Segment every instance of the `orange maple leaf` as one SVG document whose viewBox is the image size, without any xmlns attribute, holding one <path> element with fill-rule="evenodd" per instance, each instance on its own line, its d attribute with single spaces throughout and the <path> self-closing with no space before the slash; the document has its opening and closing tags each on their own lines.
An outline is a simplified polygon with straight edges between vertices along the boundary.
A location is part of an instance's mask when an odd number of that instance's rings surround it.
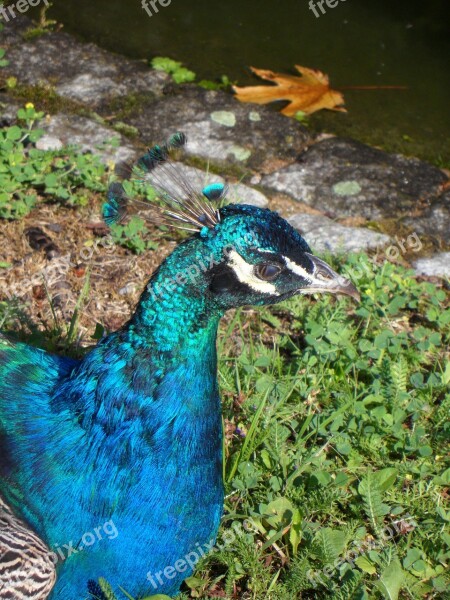
<svg viewBox="0 0 450 600">
<path fill-rule="evenodd" d="M 277 73 L 269 70 L 258 69 L 251 67 L 252 71 L 258 76 L 265 80 L 274 82 L 276 86 L 257 86 L 241 87 L 233 86 L 237 99 L 243 102 L 249 102 L 263 104 L 281 100 L 289 100 L 290 102 L 281 112 L 288 116 L 293 116 L 299 111 L 309 114 L 322 109 L 328 109 L 343 112 L 347 112 L 343 105 L 344 99 L 341 93 L 330 88 L 328 76 L 320 71 L 311 69 L 297 65 L 294 66 L 301 75 L 301 77 Z"/>
</svg>

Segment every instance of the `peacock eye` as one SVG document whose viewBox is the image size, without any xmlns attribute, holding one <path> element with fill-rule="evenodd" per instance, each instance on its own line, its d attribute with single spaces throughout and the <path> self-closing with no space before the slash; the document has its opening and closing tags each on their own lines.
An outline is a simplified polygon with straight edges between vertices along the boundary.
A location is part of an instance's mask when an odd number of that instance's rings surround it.
<svg viewBox="0 0 450 600">
<path fill-rule="evenodd" d="M 278 276 L 282 269 L 279 265 L 271 263 L 264 263 L 256 266 L 255 271 L 256 275 L 261 279 L 267 281 L 272 281 Z"/>
</svg>

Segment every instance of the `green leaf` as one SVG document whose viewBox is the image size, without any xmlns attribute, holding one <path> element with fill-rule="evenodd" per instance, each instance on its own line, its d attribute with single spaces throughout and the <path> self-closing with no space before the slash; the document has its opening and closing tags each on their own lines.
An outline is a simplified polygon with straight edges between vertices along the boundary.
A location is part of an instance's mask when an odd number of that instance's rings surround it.
<svg viewBox="0 0 450 600">
<path fill-rule="evenodd" d="M 396 479 L 398 475 L 398 470 L 394 468 L 386 468 L 379 471 L 374 474 L 379 483 L 380 488 L 383 493 L 392 486 Z"/>
<path fill-rule="evenodd" d="M 403 566 L 405 569 L 409 569 L 416 561 L 420 559 L 422 555 L 419 549 L 415 548 L 410 548 L 407 552 L 406 556 L 403 560 Z"/>
<path fill-rule="evenodd" d="M 446 362 L 445 370 L 444 371 L 441 377 L 442 379 L 442 384 L 446 386 L 447 385 L 450 383 L 450 362 Z M 450 311 L 448 311 L 449 313 L 450 315 Z"/>
<path fill-rule="evenodd" d="M 117 600 L 117 599 L 110 584 L 108 583 L 106 579 L 105 579 L 101 577 L 99 579 L 99 585 L 102 591 L 105 598 L 105 600 Z"/>
<path fill-rule="evenodd" d="M 450 486 L 450 468 L 447 468 L 442 474 L 438 475 L 433 479 L 433 483 L 437 485 L 444 486 Z"/>
<path fill-rule="evenodd" d="M 265 467 L 269 470 L 269 468 L 270 470 L 272 465 L 269 452 L 268 453 L 267 449 L 263 448 L 261 451 L 260 455 Z"/>
<path fill-rule="evenodd" d="M 436 512 L 441 518 L 441 519 L 447 522 L 450 522 L 450 511 L 447 512 L 443 507 L 439 506 L 436 508 Z"/>
<path fill-rule="evenodd" d="M 363 556 L 359 556 L 355 561 L 355 564 L 363 571 L 370 574 L 374 574 L 376 573 L 376 569 L 374 565 L 369 561 L 367 557 Z"/>
<path fill-rule="evenodd" d="M 151 62 L 152 67 L 157 70 L 160 70 L 172 75 L 173 80 L 177 83 L 181 83 L 194 81 L 196 77 L 195 73 L 182 66 L 182 63 L 171 59 L 166 57 L 155 57 Z"/>
<path fill-rule="evenodd" d="M 54 174 L 50 174 L 45 177 L 44 182 L 46 187 L 49 188 L 53 188 L 57 186 L 59 182 L 59 178 Z"/>
<path fill-rule="evenodd" d="M 8 140 L 15 141 L 19 140 L 22 136 L 22 129 L 18 126 L 13 126 L 8 128 L 6 132 L 6 136 Z"/>
<path fill-rule="evenodd" d="M 10 62 L 2 57 L 4 57 L 6 52 L 5 49 L 1 48 L 0 49 L 0 67 L 4 67 L 8 65 L 9 63 Z M 1 32 L 1 28 L 0 30 Z"/>
<path fill-rule="evenodd" d="M 404 572 L 398 559 L 394 559 L 384 570 L 380 578 L 375 585 L 386 600 L 397 600 L 404 581 Z"/>
<path fill-rule="evenodd" d="M 191 82 L 195 80 L 196 76 L 196 74 L 192 71 L 191 71 L 186 68 L 182 67 L 176 71 L 172 74 L 173 80 L 177 83 L 181 84 L 179 83 Z"/>
<path fill-rule="evenodd" d="M 167 73 L 172 73 L 181 67 L 182 63 L 174 60 L 167 57 L 156 57 L 151 60 L 151 65 L 154 69 L 163 71 Z"/>
<path fill-rule="evenodd" d="M 333 563 L 342 553 L 346 547 L 347 539 L 345 532 L 340 530 L 322 527 L 319 530 L 314 539 L 314 549 L 324 563 L 329 564 Z"/>
<path fill-rule="evenodd" d="M 359 494 L 362 496 L 364 509 L 371 522 L 374 532 L 378 534 L 382 531 L 380 527 L 382 521 L 382 517 L 389 512 L 389 507 L 382 502 L 382 498 L 383 492 L 387 490 L 394 482 L 397 475 L 397 470 L 392 468 L 387 468 L 377 472 L 369 471 L 359 484 L 358 489 Z"/>
<path fill-rule="evenodd" d="M 294 508 L 290 500 L 284 497 L 280 497 L 275 500 L 270 502 L 265 513 L 265 516 L 270 525 L 278 528 L 287 526 L 291 523 L 294 513 Z"/>
<path fill-rule="evenodd" d="M 35 143 L 44 135 L 44 130 L 42 129 L 35 129 L 29 133 L 28 138 L 30 142 Z"/>
<path fill-rule="evenodd" d="M 289 540 L 292 546 L 293 555 L 297 554 L 298 547 L 302 539 L 302 530 L 301 526 L 302 522 L 302 516 L 299 510 L 295 509 L 293 514 L 291 527 L 289 534 Z"/>
<path fill-rule="evenodd" d="M 419 448 L 419 452 L 420 456 L 425 457 L 431 456 L 433 453 L 433 451 L 431 447 L 427 445 L 426 446 L 422 446 Z"/>
<path fill-rule="evenodd" d="M 192 576 L 185 579 L 185 581 L 186 585 L 191 589 L 196 589 L 201 587 L 203 586 L 208 582 L 203 579 L 196 577 Z"/>
<path fill-rule="evenodd" d="M 316 480 L 319 485 L 324 487 L 330 484 L 332 480 L 331 475 L 326 471 L 318 470 L 320 471 L 316 471 L 312 474 L 312 478 Z"/>
<path fill-rule="evenodd" d="M 103 325 L 97 322 L 96 325 L 94 333 L 91 335 L 91 339 L 99 340 L 103 337 L 105 333 L 105 329 Z"/>
</svg>

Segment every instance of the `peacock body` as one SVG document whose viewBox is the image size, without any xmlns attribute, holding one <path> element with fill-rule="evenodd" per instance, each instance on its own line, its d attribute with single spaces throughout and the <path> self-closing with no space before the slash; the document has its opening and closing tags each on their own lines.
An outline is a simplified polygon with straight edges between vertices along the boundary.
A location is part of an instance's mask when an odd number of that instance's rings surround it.
<svg viewBox="0 0 450 600">
<path fill-rule="evenodd" d="M 156 593 L 176 595 L 183 580 L 193 572 L 194 563 L 185 558 L 214 544 L 223 507 L 221 410 L 217 378 L 216 336 L 219 322 L 225 311 L 238 306 L 272 304 L 302 292 L 327 291 L 356 295 L 355 288 L 312 254 L 305 241 L 284 219 L 268 210 L 242 205 L 214 206 L 214 201 L 225 194 L 223 186 L 207 186 L 202 197 L 188 189 L 188 199 L 175 199 L 167 213 L 194 234 L 175 248 L 151 278 L 131 319 L 119 330 L 105 337 L 80 361 L 56 356 L 0 336 L 0 493 L 5 504 L 3 512 L 13 515 L 18 528 L 29 529 L 30 539 L 44 542 L 56 564 L 57 580 L 49 596 L 50 600 L 76 600 L 92 596 L 93 582 L 104 577 L 122 599 L 120 587 L 136 599 Z M 10 569 L 0 569 L 0 598 L 47 598 L 48 589 L 35 587 L 37 593 L 23 592 L 36 575 L 53 585 L 45 551 L 41 562 L 34 563 L 34 575 L 24 573 L 31 561 L 10 561 Z M 127 203 L 122 189 L 115 183 L 104 211 L 109 222 L 121 217 Z M 166 163 L 167 146 L 155 147 L 141 161 L 140 166 L 149 172 Z M 0 548 L 3 554 L 23 556 L 31 540 L 13 548 L 6 535 L 0 530 Z"/>
</svg>

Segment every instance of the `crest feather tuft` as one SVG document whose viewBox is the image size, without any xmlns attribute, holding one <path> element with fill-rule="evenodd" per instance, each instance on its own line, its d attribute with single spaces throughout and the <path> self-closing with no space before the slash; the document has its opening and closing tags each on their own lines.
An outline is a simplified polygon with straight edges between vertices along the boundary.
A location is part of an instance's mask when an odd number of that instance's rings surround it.
<svg viewBox="0 0 450 600">
<path fill-rule="evenodd" d="M 159 192 L 159 199 L 161 203 L 160 211 L 168 223 L 174 227 L 194 232 L 199 232 L 205 227 L 212 229 L 220 222 L 220 216 L 219 209 L 226 196 L 228 188 L 224 183 L 214 183 L 206 186 L 200 191 L 196 190 L 182 171 L 174 165 L 170 158 L 171 151 L 179 149 L 185 146 L 187 142 L 186 134 L 177 131 L 163 144 L 158 144 L 149 149 L 137 162 L 132 171 L 133 179 L 143 182 L 148 183 Z M 116 182 L 111 185 L 108 192 L 108 200 L 103 206 L 103 218 L 108 225 L 121 222 L 125 218 L 128 208 L 134 205 L 140 210 L 150 207 L 148 202 L 128 199 L 122 185 Z"/>
</svg>

